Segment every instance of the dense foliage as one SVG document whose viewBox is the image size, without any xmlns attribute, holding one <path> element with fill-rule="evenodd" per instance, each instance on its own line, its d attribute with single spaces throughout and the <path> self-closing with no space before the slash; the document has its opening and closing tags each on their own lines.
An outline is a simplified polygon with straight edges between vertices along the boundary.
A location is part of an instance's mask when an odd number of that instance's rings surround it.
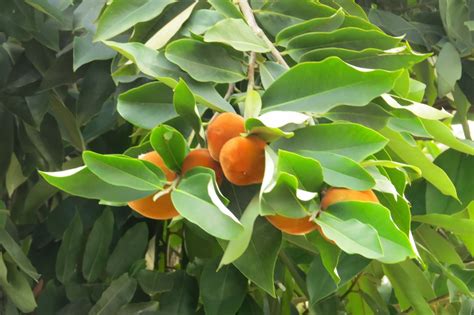
<svg viewBox="0 0 474 315">
<path fill-rule="evenodd" d="M 457 314 L 467 315 L 474 313 L 474 153 L 471 104 L 474 100 L 474 3 L 469 0 L 279 0 L 275 1 L 187 0 L 1 0 L 0 11 L 0 313 L 73 314 Z M 263 165 L 256 158 L 247 163 L 249 173 L 261 167 L 264 181 L 257 176 L 243 186 L 224 168 L 225 181 L 214 164 L 185 171 L 183 162 L 192 150 L 209 146 L 209 126 L 219 112 L 239 113 L 245 120 L 243 136 L 266 143 Z M 151 195 L 168 193 L 179 215 L 170 220 L 149 219 L 133 211 L 126 203 Z M 310 220 L 319 228 L 303 236 L 283 233 L 264 218 L 273 215 Z M 376 197 L 322 206 L 332 187 L 361 191 L 374 190 Z M 152 150 L 158 152 L 167 168 L 175 174 L 171 179 L 162 168 L 137 157 Z M 227 155 L 242 163 L 253 155 L 236 149 Z"/>
</svg>

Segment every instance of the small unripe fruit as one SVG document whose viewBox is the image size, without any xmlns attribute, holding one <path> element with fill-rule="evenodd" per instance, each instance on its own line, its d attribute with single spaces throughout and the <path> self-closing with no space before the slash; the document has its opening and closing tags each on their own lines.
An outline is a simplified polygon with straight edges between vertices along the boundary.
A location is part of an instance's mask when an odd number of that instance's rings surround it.
<svg viewBox="0 0 474 315">
<path fill-rule="evenodd" d="M 183 162 L 181 172 L 184 175 L 191 169 L 195 167 L 206 167 L 214 170 L 216 176 L 216 180 L 219 186 L 222 183 L 224 175 L 221 167 L 219 163 L 214 160 L 210 155 L 208 149 L 194 149 L 186 156 Z"/>
<path fill-rule="evenodd" d="M 262 183 L 265 169 L 265 149 L 266 143 L 258 137 L 252 136 L 247 137 L 237 137 L 230 140 L 223 146 L 220 155 L 220 163 L 225 176 L 231 183 L 241 186 Z"/>
<path fill-rule="evenodd" d="M 143 216 L 148 218 L 160 220 L 166 220 L 179 215 L 171 200 L 170 192 L 158 198 L 155 202 L 153 199 L 154 194 L 145 197 L 137 200 L 131 201 L 128 203 L 129 207 L 139 213 Z M 154 151 L 141 155 L 139 158 L 150 162 L 159 167 L 165 175 L 167 180 L 171 181 L 176 178 L 176 174 L 166 166 L 160 155 Z"/>
<path fill-rule="evenodd" d="M 220 159 L 220 153 L 222 148 L 226 142 L 235 137 L 241 136 L 239 135 L 245 132 L 245 128 L 244 121 L 243 117 L 238 115 L 234 113 L 226 112 L 218 115 L 211 120 L 208 126 L 207 131 L 207 139 L 209 152 L 211 156 L 214 160 L 219 161 Z"/>
</svg>

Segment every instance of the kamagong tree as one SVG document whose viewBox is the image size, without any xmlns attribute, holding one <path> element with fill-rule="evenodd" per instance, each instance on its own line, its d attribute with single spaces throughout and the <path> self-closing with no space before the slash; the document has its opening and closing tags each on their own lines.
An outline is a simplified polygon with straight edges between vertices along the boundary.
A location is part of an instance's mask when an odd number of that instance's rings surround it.
<svg viewBox="0 0 474 315">
<path fill-rule="evenodd" d="M 228 0 L 190 1 L 94 1 L 2 0 L 0 12 L 0 121 L 0 192 L 3 200 L 0 267 L 1 307 L 3 313 L 70 314 L 397 314 L 471 314 L 473 310 L 474 192 L 472 186 L 474 164 L 469 122 L 473 94 L 471 1 L 358 1 L 323 0 L 233 1 Z M 154 206 L 154 199 L 168 198 L 165 206 L 148 209 L 154 214 L 167 209 L 172 220 L 157 220 L 144 217 L 126 205 L 143 197 Z M 244 117 L 222 123 L 221 131 L 233 133 L 221 145 L 227 161 L 216 155 L 210 125 L 226 115 Z M 287 234 L 273 225 L 289 232 L 309 232 L 303 235 Z M 143 158 L 149 151 L 155 158 Z"/>
</svg>

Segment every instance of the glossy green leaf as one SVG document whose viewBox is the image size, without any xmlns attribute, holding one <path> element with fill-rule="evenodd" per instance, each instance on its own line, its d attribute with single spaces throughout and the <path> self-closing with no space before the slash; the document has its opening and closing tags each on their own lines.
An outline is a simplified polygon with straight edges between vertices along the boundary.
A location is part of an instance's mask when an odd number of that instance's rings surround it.
<svg viewBox="0 0 474 315">
<path fill-rule="evenodd" d="M 425 225 L 423 225 L 416 230 L 415 233 L 416 240 L 422 244 L 424 248 L 428 250 L 430 254 L 429 255 L 434 257 L 440 262 L 444 264 L 450 265 L 454 265 L 463 266 L 463 262 L 461 258 L 457 252 L 453 244 L 452 244 L 437 232 L 430 227 Z"/>
<path fill-rule="evenodd" d="M 240 307 L 245 297 L 247 289 L 247 279 L 232 265 L 228 265 L 223 267 L 216 271 L 217 265 L 217 261 L 212 261 L 205 265 L 201 274 L 200 289 L 200 295 L 203 302 L 206 314 L 215 315 L 226 314 L 235 314 Z"/>
<path fill-rule="evenodd" d="M 82 266 L 82 273 L 85 279 L 89 282 L 95 282 L 102 274 L 105 269 L 113 234 L 114 220 L 113 214 L 110 209 L 106 208 L 101 215 L 96 221 L 89 235 L 84 252 Z"/>
<path fill-rule="evenodd" d="M 118 99 L 117 109 L 121 116 L 130 122 L 140 127 L 147 129 L 151 129 L 160 124 L 177 117 L 177 114 L 173 105 L 173 93 L 171 89 L 164 84 L 159 82 L 151 82 L 153 83 L 148 83 L 121 94 Z"/>
<path fill-rule="evenodd" d="M 151 134 L 150 142 L 155 151 L 159 153 L 166 165 L 171 169 L 175 171 L 181 170 L 181 166 L 185 157 L 188 153 L 189 149 L 185 139 L 181 133 L 172 127 L 165 125 L 161 125 L 155 128 L 154 128 Z"/>
<path fill-rule="evenodd" d="M 474 171 L 473 167 L 474 163 L 474 156 L 461 153 L 451 149 L 449 149 L 441 154 L 435 159 L 434 164 L 441 168 L 445 172 L 456 188 L 459 200 L 453 198 L 442 193 L 439 187 L 437 187 L 433 184 L 428 184 L 426 192 L 426 207 L 427 213 L 452 214 L 465 209 L 474 198 L 474 187 L 470 184 L 474 175 Z"/>
<path fill-rule="evenodd" d="M 260 75 L 263 87 L 266 89 L 281 75 L 287 70 L 281 65 L 277 63 L 270 61 L 266 61 L 260 65 Z"/>
<path fill-rule="evenodd" d="M 160 272 L 155 270 L 141 270 L 137 276 L 138 283 L 144 292 L 150 295 L 154 295 L 158 293 L 161 293 L 169 291 L 173 288 L 174 276 L 173 274 Z"/>
<path fill-rule="evenodd" d="M 204 36 L 204 41 L 221 43 L 229 45 L 235 49 L 241 51 L 252 51 L 260 53 L 268 52 L 270 50 L 262 39 L 256 35 L 250 27 L 241 19 L 233 19 L 229 18 L 218 22 L 214 26 L 207 30 Z"/>
<path fill-rule="evenodd" d="M 371 103 L 366 106 L 362 107 L 340 106 L 336 107 L 323 115 L 333 121 L 344 121 L 356 123 L 375 129 L 375 130 L 383 128 L 387 123 L 391 115 L 391 114 L 383 109 L 378 104 Z"/>
<path fill-rule="evenodd" d="M 322 264 L 323 264 L 327 272 L 328 272 L 335 283 L 338 284 L 341 280 L 338 273 L 337 267 L 341 253 L 341 249 L 334 244 L 329 242 L 317 231 L 307 235 L 307 238 L 314 243 L 321 257 Z"/>
<path fill-rule="evenodd" d="M 230 18 L 241 18 L 243 17 L 241 13 L 237 7 L 235 6 L 231 0 L 208 0 L 209 3 L 214 7 L 216 11 Z"/>
<path fill-rule="evenodd" d="M 88 33 L 82 36 L 78 36 L 74 37 L 73 48 L 73 70 L 75 71 L 84 65 L 96 60 L 107 60 L 113 58 L 116 54 L 116 52 L 102 43 L 100 42 L 92 42 L 92 36 Z"/>
<path fill-rule="evenodd" d="M 74 218 L 64 233 L 57 257 L 56 262 L 56 276 L 61 283 L 66 283 L 72 280 L 77 271 L 77 266 L 79 263 L 81 253 L 83 249 L 83 225 L 79 214 L 77 212 Z"/>
<path fill-rule="evenodd" d="M 144 258 L 145 251 L 147 247 L 148 239 L 148 228 L 145 222 L 141 222 L 128 229 L 119 240 L 108 260 L 106 268 L 107 274 L 115 278 L 128 271 L 132 264 L 138 260 Z"/>
<path fill-rule="evenodd" d="M 457 218 L 450 215 L 432 213 L 432 214 L 421 215 L 412 217 L 413 221 L 424 223 L 442 228 L 457 234 L 466 235 L 471 234 L 474 229 L 474 221 L 470 219 Z"/>
<path fill-rule="evenodd" d="M 275 266 L 282 242 L 282 233 L 278 230 L 274 228 L 263 217 L 259 217 L 255 222 L 251 239 L 247 248 L 243 254 L 236 260 L 233 263 L 246 277 L 272 296 L 275 296 L 274 276 Z"/>
<path fill-rule="evenodd" d="M 22 249 L 15 241 L 8 232 L 7 230 L 2 228 L 0 231 L 0 243 L 3 248 L 12 260 L 13 260 L 20 270 L 33 279 L 37 280 L 40 276 L 37 271 L 23 251 Z"/>
<path fill-rule="evenodd" d="M 313 159 L 307 158 L 292 152 L 281 150 L 278 151 L 278 170 L 296 176 L 300 188 L 308 191 L 315 192 L 319 191 L 323 182 L 323 171 L 319 162 Z"/>
<path fill-rule="evenodd" d="M 191 90 L 195 95 L 198 102 L 215 110 L 220 111 L 225 111 L 234 112 L 233 107 L 219 95 L 212 84 L 197 82 L 188 77 L 187 74 L 180 70 L 177 66 L 166 59 L 163 54 L 156 51 L 139 43 L 122 43 L 107 41 L 105 44 L 117 51 L 135 64 L 146 75 L 157 78 L 172 89 L 177 85 L 179 78 L 184 78 Z"/>
<path fill-rule="evenodd" d="M 429 160 L 421 150 L 417 147 L 413 146 L 404 139 L 402 135 L 386 127 L 379 132 L 389 139 L 388 147 L 396 153 L 405 162 L 419 168 L 422 172 L 424 178 L 426 179 L 444 194 L 457 198 L 457 194 L 456 189 L 449 177 L 442 169 Z"/>
<path fill-rule="evenodd" d="M 97 302 L 89 312 L 90 315 L 107 314 L 116 314 L 122 306 L 130 302 L 132 299 L 136 289 L 137 281 L 133 278 L 131 278 L 128 274 L 124 274 L 112 282 L 108 288 L 103 292 L 100 298 Z"/>
<path fill-rule="evenodd" d="M 195 132 L 199 134 L 201 127 L 201 119 L 198 111 L 196 107 L 196 103 L 195 98 L 193 94 L 189 88 L 184 80 L 180 80 L 176 86 L 174 92 L 173 101 L 176 113 L 183 118 L 186 122 L 190 124 Z"/>
<path fill-rule="evenodd" d="M 166 180 L 164 174 L 160 168 L 149 162 L 133 158 L 123 155 L 103 155 L 86 150 L 83 154 L 83 159 L 89 170 L 101 179 L 112 185 L 126 187 L 150 193 L 162 188 Z"/>
<path fill-rule="evenodd" d="M 166 58 L 178 65 L 181 69 L 185 71 L 194 79 L 201 82 L 205 82 L 230 83 L 239 81 L 245 78 L 241 63 L 233 58 L 223 47 L 217 44 L 204 43 L 191 39 L 181 39 L 174 42 L 167 46 L 165 54 Z"/>
<path fill-rule="evenodd" d="M 150 302 L 145 302 L 133 303 L 122 306 L 117 314 L 118 315 L 137 315 L 150 313 L 155 312 L 158 310 L 159 303 L 156 301 L 148 301 Z"/>
<path fill-rule="evenodd" d="M 448 146 L 453 149 L 467 154 L 474 155 L 474 142 L 467 140 L 463 140 L 459 139 L 454 135 L 452 130 L 442 122 L 434 120 L 422 120 L 423 125 L 428 132 L 432 135 L 435 140 L 439 142 Z"/>
<path fill-rule="evenodd" d="M 255 221 L 260 213 L 260 205 L 258 196 L 255 196 L 250 202 L 241 217 L 240 220 L 244 229 L 237 237 L 229 242 L 226 247 L 222 258 L 219 266 L 226 265 L 233 262 L 241 256 L 247 249 L 251 240 L 253 230 Z"/>
<path fill-rule="evenodd" d="M 453 91 L 456 83 L 461 77 L 462 73 L 462 69 L 461 60 L 460 56 L 455 46 L 448 41 L 443 45 L 436 62 L 436 71 L 438 78 L 438 93 L 440 97 L 444 96 L 449 93 Z"/>
<path fill-rule="evenodd" d="M 206 9 L 201 9 L 194 12 L 186 23 L 185 23 L 180 32 L 184 35 L 190 35 L 190 33 L 200 35 L 204 33 L 218 22 L 224 19 L 224 15 L 214 10 Z"/>
<path fill-rule="evenodd" d="M 368 48 L 375 48 L 385 50 L 394 48 L 400 43 L 400 38 L 393 37 L 389 36 L 382 32 L 375 30 L 365 30 L 353 27 L 347 27 L 327 33 L 319 32 L 308 33 L 296 37 L 289 41 L 286 53 L 288 54 L 297 61 L 306 53 L 312 50 L 321 48 L 332 47 L 356 50 L 362 50 Z"/>
<path fill-rule="evenodd" d="M 171 194 L 173 203 L 179 213 L 186 219 L 199 226 L 208 233 L 216 237 L 229 240 L 237 237 L 243 231 L 243 227 L 236 217 L 225 206 L 216 192 L 211 174 L 201 173 L 182 179 L 179 185 Z"/>
<path fill-rule="evenodd" d="M 137 23 L 147 21 L 159 15 L 165 7 L 175 1 L 171 0 L 158 1 L 135 0 L 131 1 L 125 0 L 119 0 L 111 3 L 100 16 L 95 36 L 95 40 L 105 40 L 115 36 L 125 31 Z"/>
<path fill-rule="evenodd" d="M 320 62 L 311 62 L 298 64 L 282 75 L 267 89 L 262 98 L 264 111 L 279 110 L 300 111 L 316 113 L 324 113 L 339 105 L 363 106 L 367 104 L 374 98 L 392 89 L 395 81 L 400 73 L 377 70 L 372 71 L 357 69 L 334 57 Z M 333 73 L 329 77 L 324 74 Z"/>
<path fill-rule="evenodd" d="M 129 188 L 112 185 L 102 180 L 98 177 L 85 166 L 81 166 L 73 169 L 55 172 L 39 172 L 40 174 L 48 183 L 73 195 L 93 199 L 99 199 L 114 202 L 125 202 L 142 198 L 150 194 L 149 192 L 136 190 Z"/>
<path fill-rule="evenodd" d="M 381 150 L 388 140 L 378 133 L 362 125 L 346 123 L 332 123 L 330 124 L 322 124 L 308 127 L 301 129 L 295 131 L 295 135 L 290 139 L 281 139 L 275 144 L 278 148 L 290 151 L 303 151 L 328 152 L 348 157 L 357 161 L 361 161 L 368 156 Z"/>
<path fill-rule="evenodd" d="M 402 109 L 410 112 L 421 118 L 436 120 L 453 117 L 451 114 L 443 110 L 439 110 L 425 104 L 419 103 L 404 99 L 391 96 L 392 95 L 385 94 L 381 96 L 384 103 L 396 109 Z"/>
<path fill-rule="evenodd" d="M 160 305 L 159 310 L 159 314 L 180 315 L 196 315 L 196 308 L 198 300 L 198 287 L 195 280 L 184 271 L 182 269 L 172 273 L 174 280 L 173 279 L 174 284 L 172 290 L 161 295 L 159 301 Z"/>
</svg>

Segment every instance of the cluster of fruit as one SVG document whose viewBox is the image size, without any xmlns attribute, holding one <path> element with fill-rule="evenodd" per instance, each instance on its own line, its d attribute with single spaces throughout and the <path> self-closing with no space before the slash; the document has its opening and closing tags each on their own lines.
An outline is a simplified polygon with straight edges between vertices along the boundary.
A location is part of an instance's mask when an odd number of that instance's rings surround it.
<svg viewBox="0 0 474 315">
<path fill-rule="evenodd" d="M 217 185 L 221 185 L 225 177 L 232 184 L 242 186 L 262 183 L 265 170 L 265 141 L 256 136 L 241 136 L 245 131 L 245 122 L 242 116 L 232 113 L 223 113 L 214 117 L 209 124 L 206 132 L 208 149 L 200 148 L 192 150 L 184 159 L 181 169 L 181 176 L 185 175 L 191 169 L 197 167 L 204 167 L 212 169 L 215 173 Z M 169 219 L 179 215 L 171 200 L 171 194 L 167 192 L 156 199 L 154 194 L 128 203 L 131 208 L 146 217 L 161 220 Z M 310 216 L 301 218 L 291 218 L 278 215 L 265 216 L 271 224 L 282 231 L 291 234 L 299 235 L 318 230 L 322 233 L 321 229 Z M 325 210 L 332 204 L 344 201 L 358 201 L 379 202 L 372 190 L 358 191 L 342 188 L 329 188 L 321 199 L 321 210 Z M 152 151 L 139 157 L 156 165 L 164 172 L 167 180 L 172 183 L 178 175 L 168 168 L 158 153 Z"/>
</svg>

